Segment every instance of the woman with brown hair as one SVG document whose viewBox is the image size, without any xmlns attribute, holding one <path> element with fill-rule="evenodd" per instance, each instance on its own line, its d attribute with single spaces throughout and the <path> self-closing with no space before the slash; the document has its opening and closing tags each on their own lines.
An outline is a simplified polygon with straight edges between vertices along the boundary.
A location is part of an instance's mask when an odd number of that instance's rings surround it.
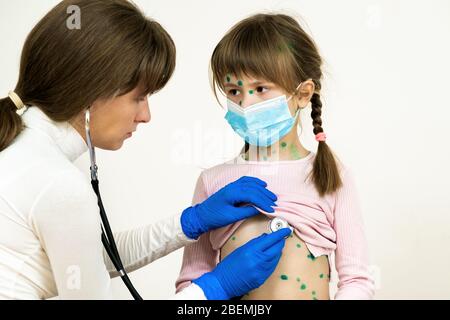
<svg viewBox="0 0 450 320">
<path fill-rule="evenodd" d="M 17 87 L 5 98 L 0 100 L 0 299 L 45 299 L 58 295 L 63 299 L 103 299 L 112 297 L 110 277 L 121 276 L 136 299 L 140 298 L 126 275 L 189 243 L 195 242 L 203 233 L 258 214 L 256 207 L 272 212 L 277 197 L 266 188 L 266 183 L 256 178 L 242 177 L 226 186 L 203 202 L 165 220 L 141 228 L 112 235 L 105 224 L 103 206 L 93 182 L 94 192 L 85 176 L 71 163 L 88 149 L 87 143 L 106 150 L 118 150 L 139 124 L 151 121 L 147 97 L 163 88 L 169 80 L 175 67 L 175 46 L 170 36 L 158 23 L 144 16 L 135 5 L 125 0 L 66 0 L 55 6 L 31 31 L 23 48 Z M 260 236 L 239 248 L 212 271 L 197 278 L 192 285 L 175 298 L 194 299 L 226 299 L 243 294 L 261 285 L 273 271 L 280 258 L 285 238 L 291 231 L 284 229 L 272 234 Z M 78 8 L 82 15 L 80 28 L 68 28 L 67 21 L 69 8 Z M 244 202 L 255 206 L 241 206 Z M 84 127 L 89 123 L 89 131 Z"/>
</svg>

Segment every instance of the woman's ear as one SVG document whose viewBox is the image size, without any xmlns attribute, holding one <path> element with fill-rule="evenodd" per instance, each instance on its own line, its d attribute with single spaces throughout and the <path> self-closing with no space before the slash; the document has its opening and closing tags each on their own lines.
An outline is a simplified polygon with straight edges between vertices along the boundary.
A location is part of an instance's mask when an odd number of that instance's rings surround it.
<svg viewBox="0 0 450 320">
<path fill-rule="evenodd" d="M 297 104 L 297 105 L 300 109 L 304 109 L 309 103 L 315 90 L 315 85 L 311 78 L 308 80 L 304 81 L 301 85 L 297 90 L 295 97 Z"/>
</svg>

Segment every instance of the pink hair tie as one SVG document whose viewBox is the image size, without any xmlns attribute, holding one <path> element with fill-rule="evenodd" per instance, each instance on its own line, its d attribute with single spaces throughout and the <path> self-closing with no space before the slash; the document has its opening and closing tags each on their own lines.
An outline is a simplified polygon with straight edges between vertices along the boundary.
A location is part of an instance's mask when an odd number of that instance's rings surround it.
<svg viewBox="0 0 450 320">
<path fill-rule="evenodd" d="M 326 141 L 326 134 L 323 132 L 319 133 L 315 136 L 316 141 L 320 142 L 321 141 Z"/>
</svg>

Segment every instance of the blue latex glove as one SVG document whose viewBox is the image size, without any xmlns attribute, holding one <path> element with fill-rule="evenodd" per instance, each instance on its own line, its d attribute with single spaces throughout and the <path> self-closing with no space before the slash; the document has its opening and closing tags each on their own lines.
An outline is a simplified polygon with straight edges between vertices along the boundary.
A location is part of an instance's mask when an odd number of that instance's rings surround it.
<svg viewBox="0 0 450 320">
<path fill-rule="evenodd" d="M 212 195 L 202 203 L 188 208 L 183 211 L 181 218 L 181 223 L 183 231 L 189 238 L 196 239 L 202 234 L 212 229 L 216 229 L 247 218 L 260 213 L 252 204 L 267 212 L 274 213 L 272 206 L 276 206 L 275 202 L 277 199 L 276 195 L 267 189 L 267 184 L 258 178 L 245 176 L 227 185 Z M 247 206 L 238 206 L 246 203 L 250 205 Z"/>
<path fill-rule="evenodd" d="M 223 300 L 242 295 L 261 286 L 274 271 L 281 257 L 282 251 L 285 244 L 285 238 L 292 233 L 289 228 L 284 228 L 270 234 L 264 234 L 248 242 L 244 245 L 238 248 L 222 260 L 214 270 L 192 281 L 194 283 L 201 287 L 208 300 Z"/>
</svg>

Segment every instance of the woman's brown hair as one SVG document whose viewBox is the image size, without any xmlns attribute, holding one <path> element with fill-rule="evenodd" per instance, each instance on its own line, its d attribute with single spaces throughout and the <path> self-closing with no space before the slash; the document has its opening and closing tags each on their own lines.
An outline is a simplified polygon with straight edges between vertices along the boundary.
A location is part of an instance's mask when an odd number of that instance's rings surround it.
<svg viewBox="0 0 450 320">
<path fill-rule="evenodd" d="M 49 118 L 59 122 L 72 120 L 95 101 L 125 94 L 139 86 L 143 87 L 145 94 L 151 94 L 163 88 L 171 77 L 175 67 L 176 50 L 172 39 L 159 23 L 146 17 L 132 2 L 125 0 L 66 0 L 61 2 L 40 20 L 27 37 L 22 52 L 20 66 L 19 79 L 14 91 L 19 95 L 25 105 L 38 106 Z M 10 98 L 0 99 L 0 151 L 6 149 L 20 133 L 24 127 L 22 119 L 16 112 L 16 107 Z M 66 22 L 70 17 L 67 9 L 72 6 L 78 7 L 81 14 L 80 29 L 69 29 Z"/>
<path fill-rule="evenodd" d="M 294 92 L 299 83 L 312 79 L 315 85 L 315 91 L 311 98 L 313 131 L 315 135 L 324 131 L 322 127 L 322 103 L 320 97 L 322 70 L 322 59 L 314 42 L 294 18 L 284 14 L 257 14 L 243 20 L 235 25 L 224 37 L 215 48 L 211 61 L 212 79 L 214 92 L 217 98 L 217 87 L 223 94 L 225 80 L 228 74 L 241 75 L 243 74 L 257 78 L 262 78 L 278 85 L 287 92 Z M 325 141 L 320 141 L 311 172 L 311 178 L 320 196 L 335 192 L 342 184 L 336 159 L 331 150 Z"/>
</svg>

